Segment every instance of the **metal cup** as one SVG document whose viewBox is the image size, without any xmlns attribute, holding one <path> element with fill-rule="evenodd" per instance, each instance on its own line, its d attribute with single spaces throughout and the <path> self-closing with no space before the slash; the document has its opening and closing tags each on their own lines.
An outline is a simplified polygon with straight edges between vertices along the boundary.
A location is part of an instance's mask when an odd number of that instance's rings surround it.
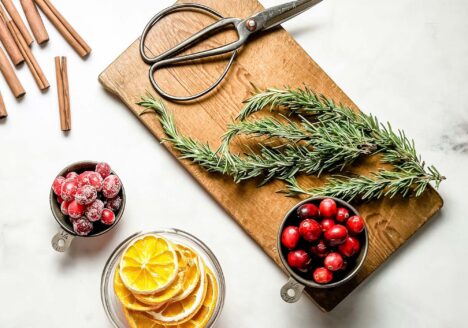
<svg viewBox="0 0 468 328">
<path fill-rule="evenodd" d="M 299 300 L 305 287 L 321 289 L 330 289 L 344 284 L 352 279 L 358 272 L 361 268 L 367 255 L 368 249 L 368 232 L 366 227 L 360 237 L 361 247 L 360 253 L 356 259 L 354 268 L 345 276 L 341 280 L 326 284 L 319 284 L 310 279 L 305 279 L 295 272 L 288 264 L 286 258 L 286 251 L 281 244 L 281 236 L 283 229 L 289 225 L 292 225 L 292 221 L 297 219 L 297 209 L 304 204 L 308 203 L 312 203 L 316 205 L 326 198 L 332 198 L 336 202 L 338 206 L 347 208 L 350 212 L 350 216 L 359 214 L 355 208 L 345 201 L 331 197 L 312 197 L 301 202 L 292 208 L 285 216 L 279 230 L 277 240 L 277 247 L 280 258 L 283 265 L 286 269 L 290 276 L 289 281 L 281 288 L 280 293 L 283 300 L 289 303 L 294 303 Z"/>
<path fill-rule="evenodd" d="M 57 201 L 57 197 L 52 189 L 49 198 L 52 213 L 55 219 L 61 228 L 57 234 L 52 239 L 52 247 L 58 252 L 65 252 L 70 246 L 75 237 L 87 238 L 100 236 L 112 230 L 119 222 L 124 212 L 126 201 L 126 196 L 123 184 L 119 195 L 122 199 L 122 203 L 120 208 L 115 215 L 115 221 L 113 225 L 109 226 L 100 225 L 87 236 L 79 236 L 74 232 L 73 227 L 68 217 L 61 212 L 60 205 Z M 85 171 L 94 171 L 98 162 L 86 161 L 72 164 L 63 169 L 57 176 L 64 176 L 70 172 L 74 172 L 81 173 Z M 117 175 L 115 172 L 111 173 Z"/>
</svg>

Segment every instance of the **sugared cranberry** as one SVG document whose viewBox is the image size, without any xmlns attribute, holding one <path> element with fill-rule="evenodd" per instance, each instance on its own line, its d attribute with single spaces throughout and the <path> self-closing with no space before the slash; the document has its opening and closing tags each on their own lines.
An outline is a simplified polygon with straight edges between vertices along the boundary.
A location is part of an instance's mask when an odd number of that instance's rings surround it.
<svg viewBox="0 0 468 328">
<path fill-rule="evenodd" d="M 320 258 L 322 258 L 326 257 L 329 253 L 330 252 L 327 245 L 325 244 L 323 240 L 321 240 L 317 245 L 311 246 L 310 250 L 311 252 L 311 253 Z"/>
<path fill-rule="evenodd" d="M 110 209 L 115 212 L 116 210 L 117 212 L 120 208 L 122 203 L 122 198 L 119 196 L 116 197 L 112 199 L 107 200 L 106 204 L 106 208 Z"/>
<path fill-rule="evenodd" d="M 67 215 L 69 215 L 68 210 L 68 208 L 70 204 L 71 203 L 67 201 L 63 201 L 61 205 L 61 210 L 62 214 Z"/>
<path fill-rule="evenodd" d="M 281 241 L 282 245 L 289 249 L 294 249 L 297 245 L 299 241 L 300 237 L 299 230 L 297 227 L 293 226 L 287 226 L 283 231 L 281 237 Z"/>
<path fill-rule="evenodd" d="M 296 250 L 288 253 L 287 261 L 290 267 L 298 270 L 303 271 L 307 270 L 307 269 L 311 262 L 310 256 L 303 250 Z"/>
<path fill-rule="evenodd" d="M 100 174 L 103 179 L 104 179 L 109 176 L 111 172 L 111 168 L 109 164 L 103 162 L 96 164 L 96 168 L 95 171 Z"/>
<path fill-rule="evenodd" d="M 91 172 L 94 172 L 92 171 L 86 171 L 82 173 L 77 177 L 78 186 L 81 187 L 85 185 L 89 185 L 89 179 L 88 177 Z"/>
<path fill-rule="evenodd" d="M 338 249 L 341 254 L 347 257 L 351 257 L 358 253 L 360 249 L 360 243 L 358 239 L 354 237 L 350 236 L 348 236 L 346 240 L 343 244 L 339 245 Z"/>
<path fill-rule="evenodd" d="M 317 207 L 313 204 L 304 204 L 297 209 L 297 213 L 298 217 L 302 220 L 309 219 L 314 219 L 318 217 L 319 211 Z"/>
<path fill-rule="evenodd" d="M 299 228 L 299 232 L 302 238 L 307 241 L 310 242 L 316 241 L 320 238 L 322 231 L 320 224 L 316 221 L 312 219 L 306 219 L 301 222 Z"/>
<path fill-rule="evenodd" d="M 343 263 L 343 257 L 338 253 L 334 252 L 327 255 L 324 261 L 324 264 L 327 269 L 331 271 L 337 271 L 341 269 L 342 269 Z"/>
<path fill-rule="evenodd" d="M 96 200 L 97 196 L 97 190 L 93 187 L 90 185 L 85 185 L 83 186 L 78 188 L 75 197 L 76 202 L 82 205 L 88 205 L 92 203 Z"/>
<path fill-rule="evenodd" d="M 321 228 L 322 226 L 322 231 L 324 231 L 324 232 L 335 225 L 335 221 L 332 219 L 324 219 L 320 222 Z"/>
<path fill-rule="evenodd" d="M 336 221 L 341 222 L 339 223 L 344 223 L 348 219 L 350 215 L 348 209 L 344 208 L 338 208 L 337 211 L 336 217 Z"/>
<path fill-rule="evenodd" d="M 333 273 L 329 270 L 325 268 L 321 267 L 316 269 L 313 274 L 314 281 L 320 284 L 326 284 L 332 281 L 333 277 Z"/>
<path fill-rule="evenodd" d="M 361 233 L 364 229 L 365 224 L 363 218 L 359 216 L 354 216 L 350 217 L 346 224 L 348 231 L 353 234 L 357 234 Z"/>
<path fill-rule="evenodd" d="M 336 202 L 332 199 L 329 198 L 322 200 L 319 206 L 319 211 L 321 216 L 325 218 L 333 218 L 336 216 L 337 212 L 337 207 Z"/>
<path fill-rule="evenodd" d="M 79 218 L 83 216 L 85 210 L 85 206 L 81 205 L 74 200 L 72 201 L 71 201 L 68 207 L 68 215 L 73 218 Z"/>
<path fill-rule="evenodd" d="M 59 177 L 56 177 L 53 183 L 52 188 L 56 196 L 61 196 L 62 191 L 61 193 L 62 186 L 65 180 L 65 178 L 61 176 L 57 176 Z"/>
<path fill-rule="evenodd" d="M 101 219 L 102 213 L 104 209 L 104 204 L 101 200 L 97 199 L 93 202 L 93 203 L 86 208 L 85 213 L 86 218 L 90 221 L 93 222 L 99 221 Z"/>
<path fill-rule="evenodd" d="M 92 171 L 86 171 L 79 175 L 78 180 L 77 178 L 79 187 L 81 187 L 85 185 L 89 185 L 94 187 L 97 191 L 101 191 L 102 187 L 103 180 L 100 174 L 96 172 Z"/>
<path fill-rule="evenodd" d="M 69 201 L 73 200 L 75 195 L 78 188 L 78 185 L 76 180 L 72 179 L 67 179 L 63 182 L 61 190 L 61 195 L 60 195 L 64 201 Z"/>
<path fill-rule="evenodd" d="M 121 189 L 121 182 L 119 178 L 115 175 L 109 175 L 109 176 L 105 178 L 102 184 L 102 192 L 105 197 L 111 199 L 116 197 L 120 191 Z"/>
<path fill-rule="evenodd" d="M 66 175 L 66 179 L 76 179 L 78 176 L 79 175 L 75 172 L 70 172 Z"/>
<path fill-rule="evenodd" d="M 78 218 L 80 219 L 76 219 L 72 222 L 75 233 L 80 236 L 87 236 L 93 229 L 93 223 L 88 220 L 84 218 Z"/>
<path fill-rule="evenodd" d="M 339 245 L 345 242 L 345 241 L 348 236 L 348 232 L 346 228 L 342 225 L 338 224 L 325 231 L 324 236 L 329 245 L 334 246 Z"/>
<path fill-rule="evenodd" d="M 62 204 L 64 200 L 60 197 L 62 196 L 57 196 L 57 200 L 58 204 Z"/>
<path fill-rule="evenodd" d="M 110 210 L 109 209 L 105 209 L 102 211 L 101 218 L 101 222 L 106 225 L 112 225 L 115 221 L 115 217 L 114 213 Z"/>
</svg>

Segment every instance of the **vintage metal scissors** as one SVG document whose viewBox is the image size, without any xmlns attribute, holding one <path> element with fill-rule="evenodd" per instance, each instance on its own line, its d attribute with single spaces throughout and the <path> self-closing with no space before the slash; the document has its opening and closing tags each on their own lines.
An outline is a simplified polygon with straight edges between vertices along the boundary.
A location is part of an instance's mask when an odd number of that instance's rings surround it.
<svg viewBox="0 0 468 328">
<path fill-rule="evenodd" d="M 190 101 L 201 97 L 207 94 L 213 90 L 223 81 L 232 65 L 237 55 L 238 50 L 246 43 L 249 37 L 253 34 L 271 29 L 300 14 L 322 1 L 323 0 L 299 0 L 273 7 L 249 17 L 245 19 L 235 18 L 225 18 L 220 14 L 214 10 L 204 5 L 192 3 L 178 4 L 165 9 L 152 18 L 145 28 L 142 34 L 140 44 L 140 53 L 144 61 L 148 64 L 152 65 L 149 72 L 150 80 L 155 90 L 162 96 L 170 100 L 177 101 Z M 184 97 L 171 95 L 162 90 L 155 78 L 155 73 L 158 69 L 189 61 L 222 55 L 232 53 L 229 62 L 219 78 L 207 89 L 199 93 Z M 155 57 L 149 57 L 145 51 L 145 45 L 146 39 L 150 31 L 161 19 L 169 14 L 186 10 L 199 11 L 209 14 L 219 20 L 196 33 L 173 48 Z M 237 30 L 238 40 L 223 46 L 208 50 L 185 55 L 178 56 L 176 55 L 186 50 L 205 39 L 210 35 L 228 26 L 233 26 Z"/>
</svg>

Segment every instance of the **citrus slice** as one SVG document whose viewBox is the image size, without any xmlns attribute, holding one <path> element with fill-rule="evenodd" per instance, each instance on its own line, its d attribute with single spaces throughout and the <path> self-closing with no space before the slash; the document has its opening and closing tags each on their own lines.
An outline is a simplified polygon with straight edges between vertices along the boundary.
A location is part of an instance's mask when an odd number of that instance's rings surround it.
<svg viewBox="0 0 468 328">
<path fill-rule="evenodd" d="M 178 301 L 183 299 L 187 297 L 191 294 L 196 287 L 200 278 L 200 274 L 199 265 L 198 255 L 190 248 L 186 246 L 180 244 L 176 244 L 175 247 L 178 252 L 186 259 L 185 265 L 183 268 L 185 271 L 184 276 L 183 287 L 180 293 L 171 300 L 174 301 Z"/>
<path fill-rule="evenodd" d="M 157 235 L 145 235 L 131 242 L 125 250 L 120 263 L 120 276 L 124 285 L 133 293 L 146 295 L 155 293 L 164 290 L 173 282 L 177 275 L 178 271 L 178 263 L 177 256 L 171 243 L 167 240 Z"/>
</svg>

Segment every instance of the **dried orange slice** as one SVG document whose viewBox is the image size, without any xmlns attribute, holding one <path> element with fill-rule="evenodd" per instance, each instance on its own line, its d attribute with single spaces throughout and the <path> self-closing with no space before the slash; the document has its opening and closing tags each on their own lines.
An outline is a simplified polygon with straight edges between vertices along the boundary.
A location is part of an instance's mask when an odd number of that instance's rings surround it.
<svg viewBox="0 0 468 328">
<path fill-rule="evenodd" d="M 163 237 L 156 235 L 145 235 L 131 242 L 125 250 L 120 263 L 120 276 L 125 287 L 135 294 L 146 295 L 155 293 L 164 290 L 174 281 L 177 276 L 178 270 L 178 263 L 177 256 L 171 243 Z"/>
<path fill-rule="evenodd" d="M 184 299 L 190 295 L 196 287 L 200 278 L 199 262 L 198 255 L 190 248 L 186 246 L 180 244 L 176 244 L 175 247 L 179 254 L 181 254 L 186 260 L 182 268 L 185 272 L 184 271 L 184 276 L 183 287 L 180 293 L 171 300 L 173 301 L 178 301 Z"/>
</svg>

